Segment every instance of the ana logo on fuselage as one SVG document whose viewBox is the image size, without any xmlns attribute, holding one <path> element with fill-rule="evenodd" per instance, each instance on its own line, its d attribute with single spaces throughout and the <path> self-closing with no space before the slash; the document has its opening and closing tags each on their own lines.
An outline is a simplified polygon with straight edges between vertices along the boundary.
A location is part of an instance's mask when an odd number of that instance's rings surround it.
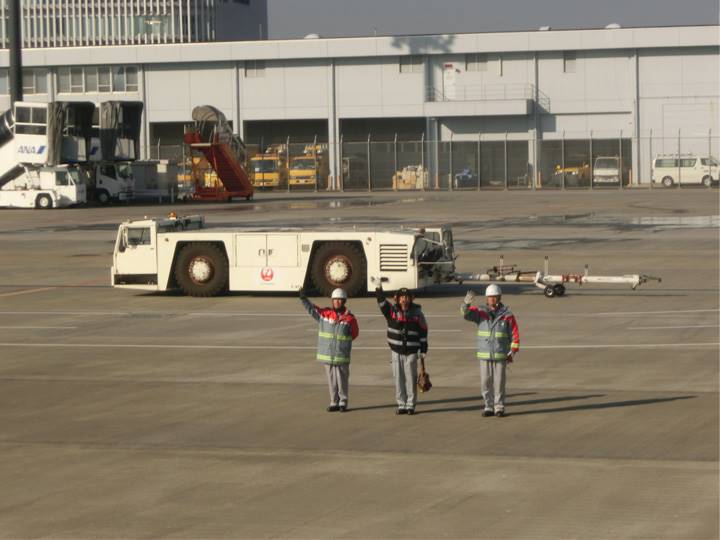
<svg viewBox="0 0 720 540">
<path fill-rule="evenodd" d="M 18 148 L 18 153 L 23 154 L 35 154 L 39 155 L 43 154 L 46 148 L 45 144 L 37 147 L 29 145 L 20 145 Z"/>
</svg>

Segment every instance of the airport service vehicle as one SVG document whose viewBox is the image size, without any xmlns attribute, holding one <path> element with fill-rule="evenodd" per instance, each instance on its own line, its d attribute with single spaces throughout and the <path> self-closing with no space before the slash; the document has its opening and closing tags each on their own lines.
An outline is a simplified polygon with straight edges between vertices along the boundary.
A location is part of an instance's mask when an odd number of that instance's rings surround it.
<svg viewBox="0 0 720 540">
<path fill-rule="evenodd" d="M 547 183 L 543 183 L 543 187 L 581 187 L 589 185 L 590 177 L 590 167 L 587 163 L 580 166 L 570 166 L 562 167 L 558 164 L 555 168 L 552 176 Z"/>
<path fill-rule="evenodd" d="M 619 157 L 615 156 L 597 157 L 594 163 L 593 172 L 593 186 L 607 186 L 618 187 L 621 185 L 622 175 L 621 161 Z"/>
<path fill-rule="evenodd" d="M 713 156 L 701 156 L 693 154 L 664 154 L 658 156 L 652 163 L 652 184 L 660 184 L 668 188 L 677 185 L 702 185 L 709 188 L 720 180 L 720 163 Z"/>
<path fill-rule="evenodd" d="M 252 183 L 254 187 L 260 189 L 265 188 L 286 189 L 288 180 L 288 174 L 285 145 L 271 145 L 266 149 L 265 153 L 251 157 L 249 166 Z"/>
<path fill-rule="evenodd" d="M 457 273 L 451 225 L 415 229 L 358 228 L 336 229 L 320 229 L 206 228 L 202 216 L 171 217 L 126 221 L 119 226 L 114 251 L 110 282 L 114 287 L 161 291 L 179 288 L 190 296 L 213 296 L 226 291 L 292 292 L 305 286 L 327 296 L 337 287 L 343 287 L 351 297 L 364 294 L 382 283 L 385 290 L 417 289 L 440 283 L 472 281 L 493 282 L 497 281 L 530 283 L 543 289 L 548 298 L 565 294 L 565 283 L 625 283 L 635 287 L 654 278 L 643 275 L 609 276 L 590 276 L 586 274 L 551 275 L 546 267 L 544 272 L 522 272 L 511 266 L 493 267 L 483 274 Z"/>
<path fill-rule="evenodd" d="M 0 118 L 0 206 L 45 209 L 65 207 L 86 202 L 86 189 L 83 173 L 75 165 L 68 165 L 67 156 L 85 156 L 87 136 L 82 131 L 78 118 L 82 114 L 75 104 L 16 102 L 12 110 L 6 111 Z"/>
<path fill-rule="evenodd" d="M 290 163 L 289 175 L 288 182 L 290 187 L 310 187 L 315 189 L 324 187 L 325 182 L 329 173 L 328 154 L 327 144 L 315 144 L 306 146 L 302 155 L 292 157 Z"/>
<path fill-rule="evenodd" d="M 224 114 L 220 110 L 208 105 L 195 107 L 192 112 L 193 125 L 186 128 L 182 139 L 190 150 L 192 169 L 190 177 L 192 184 L 191 198 L 195 200 L 212 201 L 230 201 L 234 198 L 244 198 L 249 201 L 253 196 L 254 188 L 243 165 L 246 149 L 242 139 L 234 133 Z M 206 164 L 216 173 L 208 177 Z M 195 159 L 194 152 L 202 153 L 203 159 Z"/>
</svg>

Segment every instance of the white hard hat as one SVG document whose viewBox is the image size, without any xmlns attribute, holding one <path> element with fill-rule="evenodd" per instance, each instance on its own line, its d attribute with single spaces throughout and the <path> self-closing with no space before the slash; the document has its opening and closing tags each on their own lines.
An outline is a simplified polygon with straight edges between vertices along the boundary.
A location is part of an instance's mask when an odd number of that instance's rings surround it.
<svg viewBox="0 0 720 540">
<path fill-rule="evenodd" d="M 501 296 L 502 294 L 501 288 L 497 285 L 496 284 L 492 284 L 487 287 L 485 292 L 485 296 Z"/>
<path fill-rule="evenodd" d="M 347 294 L 345 290 L 341 288 L 337 288 L 335 289 L 334 289 L 331 295 L 331 299 L 346 299 L 348 298 Z"/>
</svg>

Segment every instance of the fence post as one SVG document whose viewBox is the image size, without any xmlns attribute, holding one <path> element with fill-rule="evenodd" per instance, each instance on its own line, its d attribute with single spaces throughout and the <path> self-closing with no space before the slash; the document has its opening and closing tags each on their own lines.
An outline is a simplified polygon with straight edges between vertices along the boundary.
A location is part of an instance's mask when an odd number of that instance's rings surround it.
<svg viewBox="0 0 720 540">
<path fill-rule="evenodd" d="M 505 190 L 508 190 L 508 137 L 508 133 L 506 129 L 504 140 L 504 178 Z"/>
<path fill-rule="evenodd" d="M 624 156 L 623 158 L 622 137 L 622 129 L 620 129 L 619 146 L 619 171 L 620 189 L 623 189 L 623 183 L 624 179 L 623 171 L 624 169 L 623 164 Z"/>
<path fill-rule="evenodd" d="M 562 173 L 561 176 L 562 180 L 561 185 L 561 189 L 565 191 L 565 134 L 565 130 L 562 131 L 561 146 L 561 169 Z"/>
<path fill-rule="evenodd" d="M 318 184 L 320 180 L 319 175 L 320 171 L 319 171 L 317 155 L 317 135 L 314 135 L 313 144 L 314 170 L 315 168 L 315 187 L 314 191 L 317 192 L 318 190 Z M 327 183 L 327 178 L 326 181 Z"/>
<path fill-rule="evenodd" d="M 678 175 L 678 187 L 682 186 L 681 185 L 681 162 L 682 158 L 681 153 L 681 128 L 678 128 L 677 151 L 678 159 L 677 161 L 678 165 L 677 169 Z"/>
<path fill-rule="evenodd" d="M 708 161 L 708 175 L 710 176 L 711 180 L 711 188 L 714 179 L 712 177 L 712 168 L 710 159 L 712 155 L 712 129 L 709 129 L 708 136 L 708 155 L 707 153 Z"/>
<path fill-rule="evenodd" d="M 369 132 L 367 142 L 367 165 L 368 187 L 368 191 L 372 192 L 371 173 L 371 134 Z"/>
<path fill-rule="evenodd" d="M 478 132 L 477 153 L 477 190 L 480 191 L 481 187 L 481 163 L 482 165 L 481 158 L 481 134 L 482 133 Z"/>
<path fill-rule="evenodd" d="M 453 159 L 453 134 L 451 131 L 450 135 L 449 146 L 449 190 L 452 191 L 453 189 L 452 185 L 454 176 L 453 173 L 454 168 Z"/>
<path fill-rule="evenodd" d="M 653 161 L 653 144 L 652 127 L 649 131 L 649 146 L 650 168 L 650 185 L 651 189 L 654 188 L 653 175 L 653 167 L 652 169 Z"/>
<path fill-rule="evenodd" d="M 393 149 L 394 161 L 394 172 L 393 174 L 397 179 L 398 175 L 398 168 L 397 149 L 398 137 L 396 132 L 394 135 Z"/>
<path fill-rule="evenodd" d="M 341 133 L 339 137 L 339 146 L 338 150 L 339 160 L 339 171 L 336 171 L 336 175 L 338 179 L 336 186 L 340 192 L 344 192 L 344 187 L 345 175 L 343 171 L 343 134 Z M 348 161 L 348 175 L 349 173 L 349 163 Z"/>
<path fill-rule="evenodd" d="M 289 194 L 290 190 L 289 176 L 290 164 L 290 136 L 286 136 L 286 161 L 285 166 L 287 173 L 287 177 L 286 184 L 287 182 L 286 190 Z M 280 164 L 278 162 L 278 175 L 281 175 L 279 167 Z M 282 189 L 280 185 L 278 185 L 278 189 Z"/>
<path fill-rule="evenodd" d="M 590 185 L 591 189 L 594 189 L 594 172 L 593 149 L 593 132 L 594 131 L 590 130 L 589 147 L 589 173 L 590 179 L 589 177 Z"/>
<path fill-rule="evenodd" d="M 425 158 L 425 131 L 421 135 L 421 167 L 422 171 L 426 171 Z M 426 180 L 429 180 L 429 175 L 428 173 L 423 181 L 423 192 L 425 189 Z"/>
</svg>

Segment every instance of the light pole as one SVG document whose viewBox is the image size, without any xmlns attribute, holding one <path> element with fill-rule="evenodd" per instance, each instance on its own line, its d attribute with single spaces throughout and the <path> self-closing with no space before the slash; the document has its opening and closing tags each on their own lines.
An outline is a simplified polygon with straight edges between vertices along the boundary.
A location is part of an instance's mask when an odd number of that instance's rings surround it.
<svg viewBox="0 0 720 540">
<path fill-rule="evenodd" d="M 21 16 L 20 0 L 9 0 L 8 5 L 8 19 L 9 61 L 9 79 L 11 106 L 17 101 L 23 101 L 22 63 L 21 30 L 20 24 Z"/>
</svg>

